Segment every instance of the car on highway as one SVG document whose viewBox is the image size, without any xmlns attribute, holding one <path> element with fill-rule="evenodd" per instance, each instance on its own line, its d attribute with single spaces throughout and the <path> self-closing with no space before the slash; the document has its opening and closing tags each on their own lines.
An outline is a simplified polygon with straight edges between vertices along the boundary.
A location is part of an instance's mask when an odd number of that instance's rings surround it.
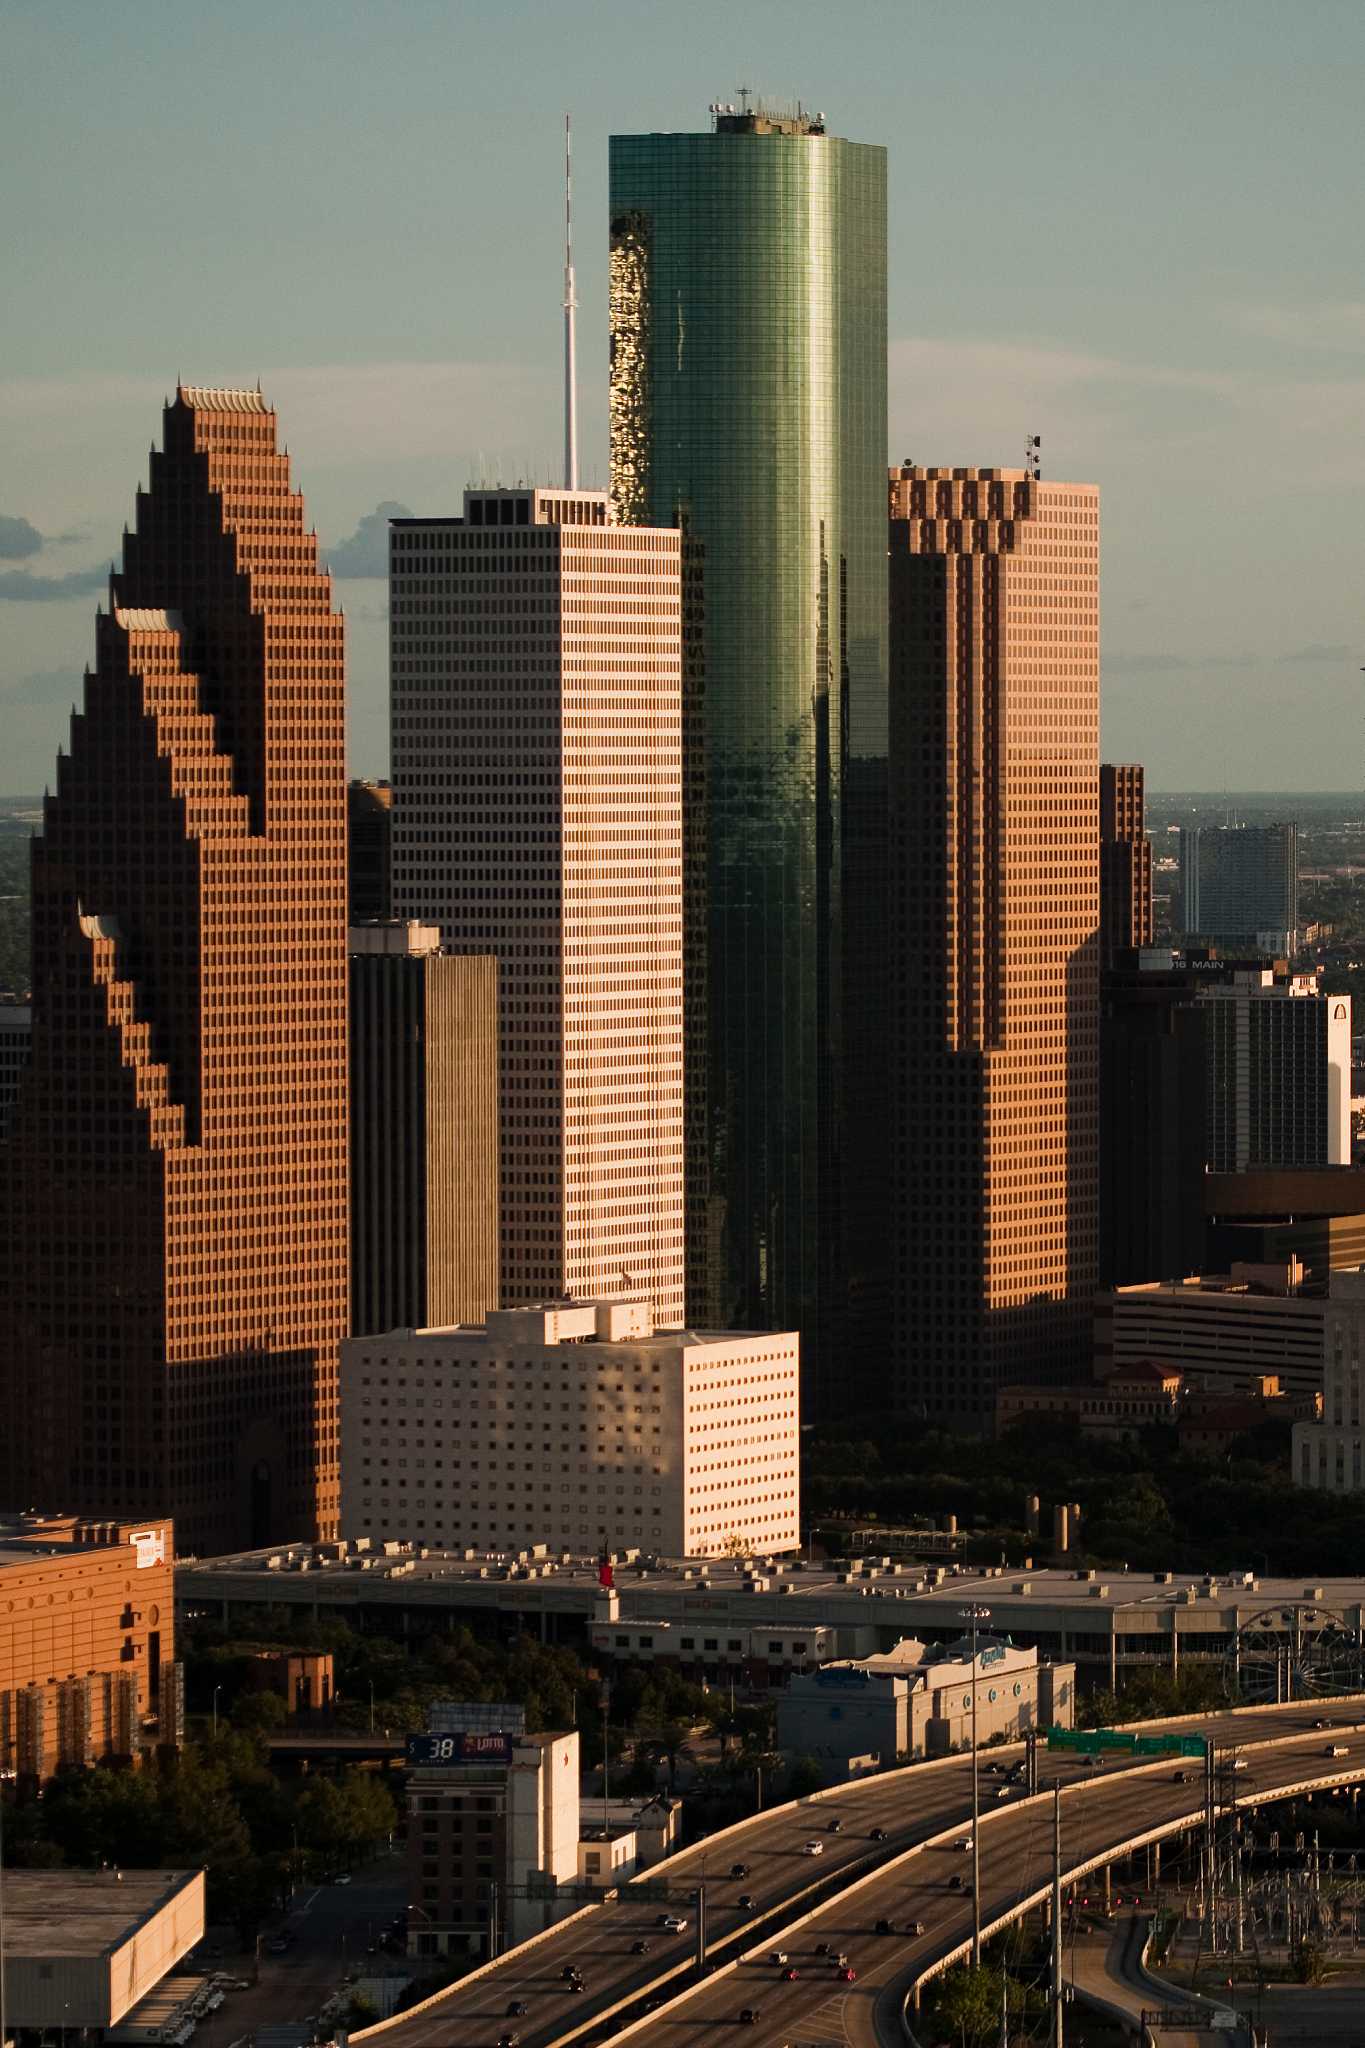
<svg viewBox="0 0 1365 2048">
<path fill-rule="evenodd" d="M 758 2023 L 760 2016 L 759 2010 L 751 2007 L 745 2007 L 740 2010 L 738 2021 L 739 2025 L 751 2026 Z"/>
<path fill-rule="evenodd" d="M 838 1981 L 845 1983 L 852 1983 L 856 1980 L 857 1974 L 856 1970 L 852 1965 L 845 1963 L 839 1967 L 836 1974 Z"/>
<path fill-rule="evenodd" d="M 824 1846 L 823 1842 L 817 1838 L 810 1838 L 803 1845 L 802 1853 L 807 1856 L 819 1856 L 823 1854 Z"/>
<path fill-rule="evenodd" d="M 917 1919 L 906 1923 L 906 1932 L 918 1937 L 924 1935 L 926 1931 L 926 1924 L 921 1920 Z"/>
<path fill-rule="evenodd" d="M 650 1945 L 645 1939 L 636 1939 L 631 1946 L 631 1954 L 636 1955 L 644 1955 L 649 1953 Z"/>
<path fill-rule="evenodd" d="M 750 1867 L 746 1862 L 740 1861 L 732 1864 L 729 1875 L 732 1880 L 742 1880 L 750 1874 Z"/>
<path fill-rule="evenodd" d="M 788 1965 L 781 1970 L 780 1980 L 784 1982 L 793 1982 L 798 1981 L 800 1973 L 796 1966 Z"/>
<path fill-rule="evenodd" d="M 520 2048 L 520 2035 L 514 2031 L 504 2031 L 498 2038 L 497 2048 Z"/>
<path fill-rule="evenodd" d="M 1238 1756 L 1233 1758 L 1228 1768 L 1237 1773 L 1245 1772 L 1248 1768 L 1246 1757 Z"/>
<path fill-rule="evenodd" d="M 1178 1769 L 1172 1772 L 1172 1782 L 1179 1784 L 1186 1784 L 1192 1782 L 1193 1774 L 1185 1769 Z"/>
<path fill-rule="evenodd" d="M 827 1828 L 827 1832 L 836 1834 L 842 1832 L 844 1824 L 842 1818 L 836 1816 L 829 1821 Z"/>
<path fill-rule="evenodd" d="M 346 1886 L 352 1883 L 352 1873 L 344 1872 L 337 1875 L 334 1881 L 339 1886 Z"/>
<path fill-rule="evenodd" d="M 738 1909 L 745 1911 L 751 1911 L 755 1903 L 754 1896 L 747 1892 L 740 1895 L 737 1901 Z"/>
<path fill-rule="evenodd" d="M 568 1963 L 561 1969 L 561 1978 L 565 1981 L 570 1981 L 580 1974 L 578 1966 L 572 1963 Z"/>
<path fill-rule="evenodd" d="M 874 1826 L 869 1832 L 869 1839 L 880 1842 L 885 1841 L 889 1838 L 887 1829 L 881 1826 Z"/>
<path fill-rule="evenodd" d="M 1313 1722 L 1313 1728 L 1320 1731 L 1326 1729 L 1329 1724 L 1325 1718 L 1321 1717 L 1317 1717 Z"/>
<path fill-rule="evenodd" d="M 508 2003 L 507 2012 L 507 2017 L 518 2017 L 525 2016 L 529 2010 L 525 1999 L 515 1998 Z"/>
<path fill-rule="evenodd" d="M 874 1932 L 879 1935 L 891 1935 L 896 1931 L 892 1922 L 889 1918 L 881 1917 L 875 1923 Z"/>
<path fill-rule="evenodd" d="M 658 1917 L 656 1924 L 665 1931 L 674 1934 L 686 1932 L 689 1922 L 685 1916 L 670 1914 L 665 1914 Z"/>
<path fill-rule="evenodd" d="M 1340 1757 L 1348 1754 L 1347 1744 L 1334 1742 L 1325 1746 L 1323 1753 L 1330 1757 Z"/>
<path fill-rule="evenodd" d="M 954 1842 L 953 1847 L 960 1852 L 970 1852 L 974 1846 L 972 1834 L 968 1834 L 959 1838 Z"/>
<path fill-rule="evenodd" d="M 790 1959 L 786 1950 L 778 1949 L 770 1952 L 769 1961 L 775 1965 L 786 1965 Z"/>
</svg>

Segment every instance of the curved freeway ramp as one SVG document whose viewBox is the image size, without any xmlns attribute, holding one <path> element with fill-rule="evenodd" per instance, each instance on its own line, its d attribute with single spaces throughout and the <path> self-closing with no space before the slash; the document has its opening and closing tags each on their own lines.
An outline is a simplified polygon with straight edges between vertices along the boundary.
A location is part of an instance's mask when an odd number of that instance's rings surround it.
<svg viewBox="0 0 1365 2048">
<path fill-rule="evenodd" d="M 376 2048 L 493 2048 L 502 2032 L 516 2030 L 523 2048 L 566 2048 L 572 2042 L 646 2040 L 674 2047 L 714 2039 L 717 2024 L 734 2025 L 746 2003 L 761 2013 L 746 2042 L 904 2043 L 900 2009 L 914 1982 L 952 1959 L 970 1933 L 970 1913 L 949 1881 L 967 1860 L 952 1846 L 970 1813 L 970 1757 L 960 1756 L 887 1773 L 780 1808 L 710 1837 L 645 1874 L 645 1888 L 629 1886 L 474 1972 L 424 2005 L 351 2036 Z M 1156 1763 L 1107 1762 L 1092 1771 L 1074 1756 L 1040 1753 L 1040 1783 L 1064 1786 L 1064 1860 L 1084 1870 L 1109 1860 L 1129 1834 L 1143 1841 L 1191 1827 L 1202 1813 L 1203 1783 L 1174 1784 L 1172 1758 Z M 1008 1923 L 1048 1889 L 1051 1871 L 1052 1797 L 999 1803 L 983 1767 L 982 1926 Z M 1175 1732 L 1211 1734 L 1220 1747 L 1276 1741 L 1274 1766 L 1252 1749 L 1237 1791 L 1244 1798 L 1283 1762 L 1293 1783 L 1324 1757 L 1317 1717 L 1345 1730 L 1365 1714 L 1365 1702 L 1354 1700 L 1244 1711 L 1162 1724 Z M 696 1946 L 695 1888 L 704 1881 L 708 1901 L 708 1966 L 716 1972 L 690 1993 Z M 821 1939 L 852 1955 L 855 1983 L 842 1985 L 814 1950 Z M 788 1984 L 763 1957 L 799 1936 L 798 1978 Z M 1354 1740 L 1327 1782 L 1365 1776 L 1365 1740 Z M 924 1920 L 923 1938 L 871 1934 L 877 1918 Z M 665 1911 L 677 1911 L 689 1924 L 676 1936 L 656 1925 Z M 560 1974 L 570 1962 L 582 1972 L 584 1991 L 569 1993 Z M 1019 1755 L 1018 1746 L 990 1752 L 983 1766 Z M 803 1845 L 819 1838 L 823 1853 L 807 1857 Z M 664 1880 L 672 1887 L 668 1901 L 654 1895 Z M 744 1892 L 755 1899 L 751 1912 L 738 1907 Z M 514 2000 L 527 2006 L 525 2015 L 509 2016 Z M 637 2021 L 646 2000 L 660 2007 Z"/>
</svg>

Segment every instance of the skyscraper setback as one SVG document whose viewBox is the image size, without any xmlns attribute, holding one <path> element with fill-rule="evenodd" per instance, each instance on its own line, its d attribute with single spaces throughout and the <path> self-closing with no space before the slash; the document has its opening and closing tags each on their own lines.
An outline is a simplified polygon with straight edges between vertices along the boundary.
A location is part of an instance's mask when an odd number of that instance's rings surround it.
<svg viewBox="0 0 1365 2048">
<path fill-rule="evenodd" d="M 31 1064 L 3 1160 L 0 1495 L 124 1517 L 174 1514 L 181 1545 L 200 1551 L 336 1529 L 338 1506 L 336 1374 L 347 1317 L 346 910 L 343 627 L 261 393 L 181 387 L 165 412 L 164 436 L 97 630 L 97 655 L 33 852 L 33 1040 Z"/>
<path fill-rule="evenodd" d="M 713 109 L 714 132 L 613 136 L 610 146 L 611 480 L 620 520 L 661 527 L 682 519 L 704 552 L 705 991 L 709 1018 L 708 1239 L 716 1247 L 715 1313 L 745 1328 L 799 1326 L 811 1361 L 885 1232 L 844 1231 L 844 1185 L 880 1196 L 861 1139 L 885 1121 L 846 1101 L 849 1080 L 869 1077 L 855 1034 L 878 1013 L 856 976 L 872 952 L 882 973 L 880 898 L 863 883 L 884 872 L 887 722 L 884 473 L 886 435 L 885 150 L 830 136 L 820 115 L 751 105 Z"/>
<path fill-rule="evenodd" d="M 684 1317 L 681 533 L 614 525 L 605 493 L 528 489 L 467 491 L 464 517 L 394 521 L 391 563 L 393 890 L 397 914 L 438 926 L 452 951 L 496 955 L 499 972 L 501 1288 L 507 1306 L 566 1296 L 645 1295 L 657 1326 L 677 1327 Z"/>
<path fill-rule="evenodd" d="M 1140 764 L 1106 764 L 1101 765 L 1099 791 L 1100 926 L 1102 966 L 1113 967 L 1118 952 L 1151 947 L 1154 942 L 1152 847 L 1145 830 L 1144 771 Z"/>
<path fill-rule="evenodd" d="M 894 1397 L 902 1407 L 978 1429 L 990 1428 L 997 1385 L 1082 1364 L 1096 1279 L 1098 1084 L 1098 491 L 1091 485 L 1040 481 L 1023 471 L 905 467 L 891 476 L 891 652 L 893 877 L 897 916 L 893 971 L 898 1193 L 894 1213 L 897 1330 Z"/>
</svg>

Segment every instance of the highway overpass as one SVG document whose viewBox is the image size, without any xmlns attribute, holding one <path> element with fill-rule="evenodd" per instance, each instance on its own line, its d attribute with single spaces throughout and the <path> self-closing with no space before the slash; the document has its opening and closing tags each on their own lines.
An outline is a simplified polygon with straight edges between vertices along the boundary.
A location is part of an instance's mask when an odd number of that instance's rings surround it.
<svg viewBox="0 0 1365 2048">
<path fill-rule="evenodd" d="M 516 2031 L 524 2048 L 564 2048 L 574 2040 L 634 2038 L 676 2047 L 713 2038 L 717 2024 L 735 2022 L 744 2004 L 759 2009 L 762 2023 L 745 2040 L 902 2041 L 900 2008 L 918 1980 L 948 1962 L 970 1938 L 970 1908 L 948 1883 L 967 1861 L 951 1845 L 970 1814 L 970 1757 L 958 1756 L 842 1786 L 708 1837 L 598 1906 L 589 1907 L 412 2011 L 351 2036 L 379 2048 L 492 2048 L 502 2031 Z M 1203 1812 L 1202 1771 L 1193 1765 L 1188 1786 L 1174 1783 L 1175 1763 L 1109 1762 L 1091 1770 L 1076 1755 L 1041 1755 L 1040 1783 L 1064 1786 L 1064 1859 L 1070 1873 L 1108 1862 L 1128 1843 L 1155 1840 L 1198 1824 Z M 1285 1784 L 1365 1776 L 1365 1737 L 1353 1732 L 1365 1715 L 1365 1698 L 1351 1698 L 1163 1723 L 1174 1732 L 1210 1734 L 1221 1748 L 1274 1741 L 1273 1751 L 1247 1750 L 1247 1770 L 1236 1776 L 1238 1798 L 1279 1796 Z M 1051 1885 L 1052 1799 L 995 1802 L 990 1776 L 982 1838 L 983 1926 L 1003 1925 L 1030 1907 Z M 707 1962 L 716 1967 L 759 1943 L 763 1957 L 780 1936 L 803 1972 L 794 1984 L 781 1983 L 779 1966 L 750 1960 L 708 1979 L 679 2005 L 632 2024 L 645 2000 L 667 2001 L 690 1981 L 697 1947 L 697 1914 L 691 1895 L 704 1883 L 707 1903 Z M 820 1939 L 853 1955 L 857 1983 L 837 1986 L 812 1952 Z M 927 1933 L 912 1941 L 869 1933 L 878 1918 L 923 1920 Z M 1319 1717 L 1346 1731 L 1349 1755 L 1328 1765 Z M 686 1929 L 673 1935 L 655 1923 L 669 1909 L 686 1918 Z M 583 1973 L 583 1992 L 566 1990 L 561 1973 L 570 1962 Z M 1019 1755 L 1019 1745 L 988 1753 L 986 1764 Z M 820 1856 L 803 1854 L 805 1842 L 822 1841 Z M 752 1895 L 753 1910 L 739 1908 L 740 1894 Z M 666 1878 L 671 1898 L 653 1896 Z"/>
</svg>

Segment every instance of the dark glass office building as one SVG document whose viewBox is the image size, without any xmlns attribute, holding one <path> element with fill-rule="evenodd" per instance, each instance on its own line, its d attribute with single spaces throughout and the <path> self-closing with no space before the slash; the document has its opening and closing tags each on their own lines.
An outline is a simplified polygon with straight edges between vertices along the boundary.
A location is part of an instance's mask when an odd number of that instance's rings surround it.
<svg viewBox="0 0 1365 2048">
<path fill-rule="evenodd" d="M 689 1204 L 689 1229 L 706 1231 L 711 1320 L 801 1330 L 808 1362 L 835 1373 L 852 1305 L 872 1306 L 885 1221 L 878 1170 L 863 1151 L 884 1122 L 855 1083 L 868 1077 L 872 1014 L 863 985 L 885 950 L 886 646 L 886 152 L 828 135 L 821 116 L 749 106 L 713 109 L 711 132 L 611 138 L 611 491 L 623 522 L 688 525 L 704 559 L 704 755 L 707 1056 L 706 1185 Z"/>
</svg>

